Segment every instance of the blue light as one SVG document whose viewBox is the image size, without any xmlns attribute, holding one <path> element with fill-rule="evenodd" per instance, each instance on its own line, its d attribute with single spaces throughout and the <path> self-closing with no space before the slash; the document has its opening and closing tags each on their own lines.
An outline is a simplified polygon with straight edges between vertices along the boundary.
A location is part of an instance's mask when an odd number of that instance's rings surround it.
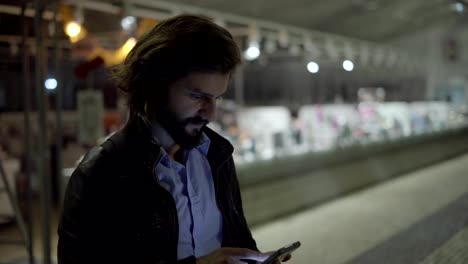
<svg viewBox="0 0 468 264">
<path fill-rule="evenodd" d="M 45 81 L 45 88 L 49 90 L 54 90 L 56 89 L 58 84 L 57 80 L 53 78 L 50 78 Z"/>
</svg>

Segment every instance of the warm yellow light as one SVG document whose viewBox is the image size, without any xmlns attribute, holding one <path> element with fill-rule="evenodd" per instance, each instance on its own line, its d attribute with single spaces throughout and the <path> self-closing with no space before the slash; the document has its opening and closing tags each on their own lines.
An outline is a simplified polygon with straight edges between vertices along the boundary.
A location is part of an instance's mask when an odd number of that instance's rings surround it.
<svg viewBox="0 0 468 264">
<path fill-rule="evenodd" d="M 117 65 L 123 62 L 128 54 L 135 45 L 136 43 L 137 42 L 135 38 L 129 38 L 119 49 L 115 50 L 106 50 L 102 48 L 96 47 L 93 51 L 88 57 L 90 59 L 94 58 L 98 56 L 104 59 L 105 65 L 108 66 L 112 66 Z M 85 31 L 87 30 L 82 30 Z"/>
<path fill-rule="evenodd" d="M 74 21 L 70 21 L 72 22 L 68 22 L 65 27 L 65 32 L 70 38 L 74 38 L 78 36 L 82 30 L 82 28 L 80 24 Z"/>
<path fill-rule="evenodd" d="M 121 50 L 122 48 L 122 54 L 126 56 L 136 44 L 136 39 L 134 38 L 129 38 L 122 47 Z"/>
</svg>

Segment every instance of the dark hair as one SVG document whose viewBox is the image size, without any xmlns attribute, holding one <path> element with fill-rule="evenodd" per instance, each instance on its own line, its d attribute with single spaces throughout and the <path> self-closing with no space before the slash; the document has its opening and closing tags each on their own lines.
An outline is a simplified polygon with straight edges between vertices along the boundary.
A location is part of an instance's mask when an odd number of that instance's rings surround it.
<svg viewBox="0 0 468 264">
<path fill-rule="evenodd" d="M 230 75 L 241 61 L 239 49 L 228 31 L 207 19 L 201 17 L 189 15 L 181 15 L 162 21 L 139 39 L 123 63 L 115 68 L 112 75 L 118 86 L 128 97 L 128 104 L 130 111 L 130 116 L 140 113 L 144 113 L 146 103 L 157 104 L 166 99 L 167 87 L 172 83 L 184 77 L 191 72 L 216 72 Z"/>
</svg>

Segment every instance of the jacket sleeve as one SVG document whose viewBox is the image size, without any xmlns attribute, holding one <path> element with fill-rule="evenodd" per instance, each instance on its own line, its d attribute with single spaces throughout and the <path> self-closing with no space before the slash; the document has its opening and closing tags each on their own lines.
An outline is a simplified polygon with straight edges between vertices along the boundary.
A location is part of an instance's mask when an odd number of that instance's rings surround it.
<svg viewBox="0 0 468 264">
<path fill-rule="evenodd" d="M 84 191 L 84 177 L 80 170 L 76 169 L 70 178 L 65 195 L 62 213 L 58 229 L 58 233 L 59 237 L 57 250 L 58 264 L 68 264 L 83 263 L 87 261 L 83 257 L 83 251 L 85 246 L 82 235 L 84 232 L 84 215 L 86 214 L 82 198 L 82 194 Z"/>
<path fill-rule="evenodd" d="M 168 261 L 160 260 L 152 261 L 138 260 L 138 256 L 133 256 L 133 260 L 129 260 L 127 255 L 116 254 L 120 249 L 113 250 L 106 246 L 106 240 L 101 238 L 99 234 L 100 229 L 97 229 L 93 215 L 92 206 L 88 200 L 92 200 L 96 204 L 95 197 L 91 194 L 94 192 L 92 187 L 93 183 L 89 182 L 87 175 L 81 171 L 79 167 L 73 172 L 68 184 L 58 231 L 59 237 L 57 250 L 58 264 L 77 264 L 126 263 L 145 264 L 151 262 L 151 264 L 196 264 L 196 260 L 193 256 L 177 261 Z"/>
</svg>

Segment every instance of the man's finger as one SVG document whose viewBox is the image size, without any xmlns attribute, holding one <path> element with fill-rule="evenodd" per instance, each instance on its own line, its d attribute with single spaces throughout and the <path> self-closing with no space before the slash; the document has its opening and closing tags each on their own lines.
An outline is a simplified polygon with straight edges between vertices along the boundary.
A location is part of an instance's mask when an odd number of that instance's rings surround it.
<svg viewBox="0 0 468 264">
<path fill-rule="evenodd" d="M 260 252 L 245 248 L 222 248 L 224 254 L 228 255 L 239 260 L 241 259 L 245 259 L 259 261 L 263 261 L 267 259 L 269 255 Z"/>
<path fill-rule="evenodd" d="M 290 254 L 286 255 L 282 260 L 282 262 L 286 262 L 290 260 L 292 257 L 292 255 Z"/>
</svg>

